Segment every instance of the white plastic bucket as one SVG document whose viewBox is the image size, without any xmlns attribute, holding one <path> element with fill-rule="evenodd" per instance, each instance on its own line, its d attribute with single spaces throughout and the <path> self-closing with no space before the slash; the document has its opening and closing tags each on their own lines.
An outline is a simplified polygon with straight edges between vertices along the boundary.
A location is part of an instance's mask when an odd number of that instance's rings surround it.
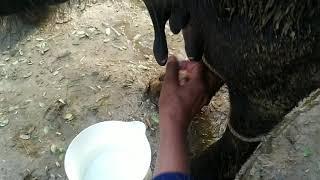
<svg viewBox="0 0 320 180">
<path fill-rule="evenodd" d="M 147 173 L 151 162 L 151 152 L 150 145 L 145 134 L 146 127 L 142 122 L 136 121 L 131 122 L 111 121 L 107 121 L 98 123 L 87 128 L 75 137 L 69 146 L 66 153 L 65 160 L 65 170 L 69 180 L 143 180 Z"/>
</svg>

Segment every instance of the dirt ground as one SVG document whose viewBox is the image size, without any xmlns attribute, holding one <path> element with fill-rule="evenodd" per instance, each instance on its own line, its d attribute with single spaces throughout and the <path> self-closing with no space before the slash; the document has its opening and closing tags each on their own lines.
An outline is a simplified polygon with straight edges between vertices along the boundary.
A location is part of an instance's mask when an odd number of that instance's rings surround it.
<svg viewBox="0 0 320 180">
<path fill-rule="evenodd" d="M 165 68 L 158 66 L 152 55 L 153 29 L 151 21 L 146 10 L 141 2 L 136 0 L 110 1 L 92 1 L 68 11 L 64 16 L 56 16 L 47 20 L 36 28 L 25 25 L 21 29 L 21 34 L 8 34 L 0 45 L 0 171 L 0 180 L 66 179 L 63 162 L 65 151 L 72 139 L 83 129 L 98 122 L 112 120 L 130 121 L 135 120 L 144 122 L 148 126 L 147 133 L 152 149 L 153 164 L 150 169 L 154 169 L 154 160 L 156 156 L 158 123 L 157 105 L 146 96 L 150 80 L 163 72 Z M 224 86 L 208 106 L 204 108 L 201 116 L 196 119 L 190 129 L 191 155 L 199 153 L 207 146 L 216 140 L 224 130 L 223 124 L 228 117 L 229 107 L 227 90 Z M 183 42 L 181 36 L 168 32 L 168 37 L 170 52 L 176 54 L 184 54 Z M 22 34 L 25 28 L 29 30 Z"/>
</svg>

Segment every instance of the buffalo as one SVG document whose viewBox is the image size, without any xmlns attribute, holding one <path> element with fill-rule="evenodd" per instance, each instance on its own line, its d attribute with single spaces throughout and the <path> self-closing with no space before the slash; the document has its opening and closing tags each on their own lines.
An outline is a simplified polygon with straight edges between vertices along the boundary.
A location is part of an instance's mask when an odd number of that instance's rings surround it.
<svg viewBox="0 0 320 180">
<path fill-rule="evenodd" d="M 320 85 L 320 43 L 319 39 L 320 27 L 320 0 L 294 0 L 290 1 L 258 0 L 143 0 L 150 14 L 154 27 L 155 37 L 153 51 L 159 65 L 165 65 L 168 53 L 165 31 L 165 26 L 168 21 L 172 32 L 176 34 L 182 31 L 184 37 L 186 53 L 191 60 L 201 61 L 207 65 L 219 82 L 223 82 L 228 86 L 231 106 L 230 118 L 227 129 L 222 138 L 215 143 L 204 152 L 193 159 L 191 165 L 191 172 L 195 179 L 233 179 L 241 166 L 252 153 L 263 139 L 264 135 L 274 128 L 282 119 L 297 103 Z M 22 13 L 65 2 L 66 0 L 2 0 L 0 8 L 0 16 L 5 16 Z M 211 90 L 216 92 L 217 86 Z"/>
<path fill-rule="evenodd" d="M 191 60 L 204 62 L 210 70 L 228 86 L 231 106 L 230 118 L 227 129 L 222 138 L 215 143 L 205 151 L 191 161 L 191 173 L 195 179 L 233 179 L 241 166 L 253 152 L 268 132 L 273 129 L 292 108 L 312 91 L 319 87 L 320 74 L 320 43 L 319 39 L 320 27 L 320 0 L 312 0 L 279 1 L 269 0 L 185 0 L 144 0 L 154 26 L 155 37 L 153 51 L 159 65 L 165 65 L 168 53 L 165 31 L 165 26 L 168 21 L 172 32 L 178 34 L 181 30 L 184 37 L 186 53 Z"/>
</svg>

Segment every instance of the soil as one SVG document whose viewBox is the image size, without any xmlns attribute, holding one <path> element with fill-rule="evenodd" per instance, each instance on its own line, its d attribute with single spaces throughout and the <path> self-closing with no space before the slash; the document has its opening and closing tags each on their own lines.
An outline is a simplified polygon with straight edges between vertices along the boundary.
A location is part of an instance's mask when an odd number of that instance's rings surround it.
<svg viewBox="0 0 320 180">
<path fill-rule="evenodd" d="M 67 179 L 65 174 L 63 161 L 65 152 L 72 139 L 85 128 L 98 122 L 112 120 L 130 121 L 135 120 L 144 122 L 148 127 L 147 134 L 152 150 L 152 171 L 157 151 L 158 133 L 158 112 L 156 103 L 146 96 L 150 81 L 164 72 L 164 68 L 159 66 L 152 55 L 153 33 L 153 26 L 144 5 L 139 1 L 113 1 L 89 1 L 85 5 L 72 7 L 61 16 L 53 15 L 36 27 L 28 25 L 22 25 L 12 33 L 5 35 L 0 46 L 0 176 L 0 180 Z M 197 154 L 216 140 L 223 133 L 225 121 L 228 119 L 229 105 L 226 87 L 222 87 L 209 105 L 203 109 L 202 115 L 196 118 L 190 129 L 190 137 L 191 155 Z M 168 42 L 171 54 L 184 54 L 183 41 L 181 35 L 174 35 L 168 31 Z"/>
</svg>

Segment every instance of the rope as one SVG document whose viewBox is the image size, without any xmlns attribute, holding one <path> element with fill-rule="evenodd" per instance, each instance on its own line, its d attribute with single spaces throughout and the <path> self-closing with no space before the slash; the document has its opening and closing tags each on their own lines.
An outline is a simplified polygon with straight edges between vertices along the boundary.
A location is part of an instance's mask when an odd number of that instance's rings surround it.
<svg viewBox="0 0 320 180">
<path fill-rule="evenodd" d="M 257 136 L 258 137 L 253 137 L 251 138 L 243 136 L 236 132 L 232 126 L 231 125 L 229 121 L 228 124 L 229 125 L 227 125 L 231 133 L 236 137 L 242 141 L 250 143 L 265 141 L 266 141 L 267 137 L 267 135 L 266 134 Z"/>
<path fill-rule="evenodd" d="M 255 137 L 251 138 L 247 137 L 244 136 L 239 134 L 239 133 L 235 131 L 233 127 L 231 125 L 229 121 L 227 125 L 231 133 L 236 137 L 241 140 L 241 141 L 250 143 L 257 142 L 265 141 L 267 135 L 265 134 Z M 207 62 L 205 58 L 203 58 L 203 62 L 208 68 L 211 72 L 217 75 L 222 79 L 223 79 L 221 75 L 217 73 L 211 65 Z"/>
<path fill-rule="evenodd" d="M 202 60 L 205 65 L 210 71 L 218 76 L 220 77 L 218 78 L 220 78 L 224 81 L 225 81 L 221 75 L 217 72 L 216 72 L 212 66 L 208 63 L 205 57 L 203 57 Z"/>
</svg>

